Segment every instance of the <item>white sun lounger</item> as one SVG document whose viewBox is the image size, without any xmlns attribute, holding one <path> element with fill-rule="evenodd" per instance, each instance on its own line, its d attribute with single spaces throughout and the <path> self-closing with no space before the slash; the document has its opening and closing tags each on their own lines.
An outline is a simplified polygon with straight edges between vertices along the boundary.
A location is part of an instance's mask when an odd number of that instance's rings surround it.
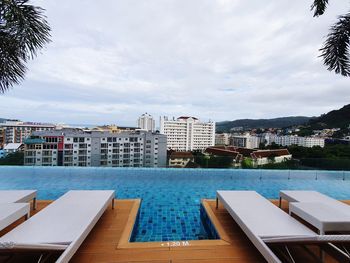
<svg viewBox="0 0 350 263">
<path fill-rule="evenodd" d="M 325 205 L 327 205 L 333 208 L 333 209 L 337 209 L 341 210 L 342 213 L 345 213 L 350 215 L 350 206 L 342 202 L 316 191 L 302 190 L 281 190 L 279 194 L 280 198 L 280 202 L 279 205 L 281 208 L 281 203 L 282 199 L 286 200 L 289 202 L 300 202 L 317 203 L 321 203 Z"/>
<path fill-rule="evenodd" d="M 37 191 L 35 190 L 0 190 L 0 203 L 25 203 L 29 202 L 33 200 L 33 209 L 36 209 L 36 199 Z"/>
<path fill-rule="evenodd" d="M 16 221 L 21 218 L 24 217 L 28 219 L 30 215 L 30 205 L 27 203 L 0 203 L 0 230 L 2 230 Z"/>
<path fill-rule="evenodd" d="M 317 234 L 280 209 L 269 201 L 254 191 L 217 191 L 217 201 L 220 201 L 235 221 L 245 233 L 250 240 L 268 262 L 282 262 L 270 248 L 267 244 L 282 244 L 295 243 L 299 244 L 316 243 L 322 243 L 326 244 L 330 242 L 350 242 L 350 236 L 346 235 L 338 236 L 321 236 Z"/>
<path fill-rule="evenodd" d="M 72 257 L 107 208 L 110 203 L 114 203 L 115 191 L 103 190 L 80 190 L 78 191 L 70 191 L 65 194 L 38 213 L 2 237 L 0 239 L 0 253 L 2 248 L 7 251 L 12 249 L 15 250 L 21 249 L 29 251 L 39 251 L 62 250 L 63 252 L 56 262 L 68 262 Z"/>
</svg>

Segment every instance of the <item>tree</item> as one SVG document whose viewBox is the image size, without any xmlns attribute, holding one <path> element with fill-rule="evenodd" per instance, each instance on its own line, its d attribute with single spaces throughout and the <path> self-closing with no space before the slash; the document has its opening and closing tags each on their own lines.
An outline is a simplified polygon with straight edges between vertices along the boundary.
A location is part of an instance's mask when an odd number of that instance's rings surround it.
<svg viewBox="0 0 350 263">
<path fill-rule="evenodd" d="M 330 29 L 330 33 L 329 33 L 323 46 L 320 50 L 324 63 L 329 71 L 334 71 L 338 74 L 349 77 L 350 75 L 350 56 L 349 52 L 350 30 L 350 12 L 346 14 L 339 16 L 338 20 Z M 328 0 L 315 0 L 311 7 L 314 12 L 314 17 L 317 17 L 323 15 L 326 9 L 328 4 Z"/>
<path fill-rule="evenodd" d="M 275 163 L 276 160 L 275 159 L 277 156 L 274 154 L 270 154 L 272 155 L 268 156 L 268 162 L 271 163 Z"/>
<path fill-rule="evenodd" d="M 244 169 L 250 169 L 254 168 L 254 166 L 252 158 L 244 158 L 242 162 L 241 163 L 241 167 Z"/>
<path fill-rule="evenodd" d="M 24 153 L 22 152 L 14 152 L 16 153 L 11 153 L 7 155 L 6 156 L 6 157 L 0 159 L 0 165 L 23 165 L 24 161 Z"/>
<path fill-rule="evenodd" d="M 23 80 L 27 69 L 26 64 L 29 60 L 34 58 L 39 50 L 43 48 L 50 40 L 50 28 L 43 14 L 44 9 L 28 4 L 29 0 L 0 0 L 0 93 L 4 93 L 15 84 L 19 84 Z"/>
</svg>

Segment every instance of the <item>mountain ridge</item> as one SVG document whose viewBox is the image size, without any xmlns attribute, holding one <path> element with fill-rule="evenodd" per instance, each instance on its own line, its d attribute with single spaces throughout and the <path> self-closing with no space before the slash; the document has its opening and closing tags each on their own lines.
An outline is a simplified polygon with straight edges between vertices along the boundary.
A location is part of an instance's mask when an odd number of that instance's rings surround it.
<svg viewBox="0 0 350 263">
<path fill-rule="evenodd" d="M 268 119 L 240 119 L 232 121 L 224 121 L 216 123 L 216 130 L 219 132 L 229 132 L 231 128 L 238 127 L 243 127 L 244 129 L 265 128 L 284 128 L 292 126 L 297 126 L 301 125 L 305 126 L 305 129 L 312 130 L 330 128 L 341 128 L 342 130 L 350 128 L 350 104 L 342 106 L 342 108 L 333 110 L 327 113 L 321 115 L 317 117 L 295 116 L 284 117 L 280 117 Z"/>
<path fill-rule="evenodd" d="M 290 116 L 288 117 L 280 117 L 268 119 L 240 119 L 232 121 L 228 121 L 218 122 L 216 124 L 217 131 L 222 132 L 229 132 L 231 128 L 238 127 L 243 127 L 244 129 L 265 128 L 281 128 L 298 125 L 302 125 L 308 123 L 311 119 L 316 117 L 296 116 Z"/>
<path fill-rule="evenodd" d="M 345 104 L 342 108 L 335 110 L 333 110 L 314 119 L 309 121 L 308 125 L 312 128 L 314 129 L 335 128 L 345 128 L 349 126 L 350 124 L 350 104 L 346 105 Z"/>
</svg>

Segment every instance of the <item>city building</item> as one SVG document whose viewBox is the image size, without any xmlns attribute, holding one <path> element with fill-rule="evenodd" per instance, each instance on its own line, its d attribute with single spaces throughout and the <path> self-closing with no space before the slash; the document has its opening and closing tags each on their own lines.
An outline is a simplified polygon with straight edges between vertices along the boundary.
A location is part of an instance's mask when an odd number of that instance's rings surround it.
<svg viewBox="0 0 350 263">
<path fill-rule="evenodd" d="M 24 147 L 25 146 L 21 143 L 9 143 L 4 146 L 3 150 L 5 154 L 5 155 L 17 152 L 19 151 L 23 151 Z"/>
<path fill-rule="evenodd" d="M 1 127 L 0 128 L 0 148 L 1 150 L 4 146 L 5 142 L 4 143 L 5 137 L 5 128 Z"/>
<path fill-rule="evenodd" d="M 235 152 L 241 155 L 241 157 L 250 157 L 251 153 L 257 150 L 240 147 L 230 146 L 216 146 L 214 147 L 209 147 L 212 148 L 224 150 L 231 151 L 231 152 Z"/>
<path fill-rule="evenodd" d="M 241 135 L 232 135 L 230 139 L 231 141 L 231 143 L 230 144 L 236 147 L 240 147 L 244 148 L 253 149 L 259 148 L 259 145 L 261 141 L 261 138 L 257 136 L 251 135 L 248 132 L 247 134 Z"/>
<path fill-rule="evenodd" d="M 190 152 L 172 152 L 169 159 L 169 167 L 179 167 L 183 168 L 186 167 L 189 162 L 194 162 L 194 157 L 192 153 Z"/>
<path fill-rule="evenodd" d="M 143 113 L 138 119 L 137 124 L 140 129 L 153 132 L 154 130 L 155 132 L 155 121 L 151 115 L 147 113 Z"/>
<path fill-rule="evenodd" d="M 246 158 L 252 159 L 254 167 L 271 163 L 280 163 L 284 161 L 292 159 L 292 156 L 287 149 L 267 150 L 260 150 L 244 148 L 232 146 L 216 146 L 210 147 L 203 152 L 211 156 L 222 157 L 227 156 L 232 157 L 232 162 L 233 166 L 240 166 L 242 161 Z"/>
<path fill-rule="evenodd" d="M 310 148 L 316 146 L 322 147 L 322 149 L 325 145 L 325 140 L 324 138 L 316 137 L 304 137 L 288 135 L 286 136 L 281 136 L 273 134 L 270 134 L 264 137 L 267 143 L 267 145 L 271 145 L 273 143 L 283 146 L 287 146 L 296 145 L 304 147 L 308 147 Z"/>
<path fill-rule="evenodd" d="M 24 165 L 51 166 L 96 166 L 119 167 L 166 167 L 166 136 L 160 134 L 142 131 L 134 131 L 113 133 L 109 131 L 101 131 L 74 129 L 65 129 L 61 130 L 54 130 L 37 132 L 33 132 L 32 136 L 25 140 L 25 154 Z"/>
<path fill-rule="evenodd" d="M 27 122 L 23 122 L 16 120 L 6 120 L 5 122 L 1 123 L 0 124 L 0 130 L 3 130 L 0 141 L 0 144 L 2 140 L 3 145 L 4 144 L 15 143 L 21 143 L 35 131 L 45 131 L 55 129 L 56 126 L 52 124 L 47 124 Z"/>
<path fill-rule="evenodd" d="M 137 127 L 127 127 L 123 126 L 109 125 L 104 125 L 102 126 L 98 126 L 91 129 L 89 130 L 96 131 L 102 131 L 107 132 L 118 133 L 128 131 L 133 131 L 137 130 Z"/>
<path fill-rule="evenodd" d="M 280 163 L 292 159 L 292 156 L 287 149 L 277 149 L 275 150 L 258 150 L 251 153 L 251 157 L 253 161 L 253 165 L 255 166 L 264 165 L 271 163 Z"/>
<path fill-rule="evenodd" d="M 232 159 L 231 164 L 232 162 L 232 166 L 239 166 L 241 161 L 242 161 L 243 156 L 232 148 L 216 147 L 208 147 L 204 152 L 207 156 L 212 157 L 210 156 L 225 158 L 230 158 Z"/>
<path fill-rule="evenodd" d="M 230 141 L 230 134 L 226 133 L 221 133 L 223 134 L 215 134 L 215 145 L 229 145 Z"/>
<path fill-rule="evenodd" d="M 166 117 L 160 117 L 160 133 L 167 136 L 167 148 L 177 151 L 184 151 L 203 150 L 215 144 L 215 123 L 211 121 L 207 122 L 202 122 L 198 119 L 194 117 L 187 117 L 183 116 L 176 119 L 170 120 Z"/>
</svg>

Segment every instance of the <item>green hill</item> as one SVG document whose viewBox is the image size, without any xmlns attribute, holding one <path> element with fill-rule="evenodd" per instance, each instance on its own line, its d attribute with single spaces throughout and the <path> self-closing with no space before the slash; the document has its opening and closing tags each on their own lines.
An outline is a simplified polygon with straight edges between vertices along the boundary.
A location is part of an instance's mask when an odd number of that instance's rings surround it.
<svg viewBox="0 0 350 263">
<path fill-rule="evenodd" d="M 311 119 L 311 117 L 299 116 L 293 116 L 291 117 L 284 117 L 269 119 L 241 119 L 233 121 L 229 121 L 219 122 L 216 123 L 216 130 L 219 132 L 229 132 L 231 128 L 238 127 L 243 127 L 244 129 L 265 128 L 282 128 L 291 126 L 300 125 L 308 123 Z"/>
<path fill-rule="evenodd" d="M 309 121 L 309 124 L 312 129 L 336 128 L 345 128 L 349 126 L 350 124 L 350 104 L 346 105 L 340 109 L 331 111 L 326 114 L 324 114 L 317 118 L 313 119 Z"/>
</svg>

